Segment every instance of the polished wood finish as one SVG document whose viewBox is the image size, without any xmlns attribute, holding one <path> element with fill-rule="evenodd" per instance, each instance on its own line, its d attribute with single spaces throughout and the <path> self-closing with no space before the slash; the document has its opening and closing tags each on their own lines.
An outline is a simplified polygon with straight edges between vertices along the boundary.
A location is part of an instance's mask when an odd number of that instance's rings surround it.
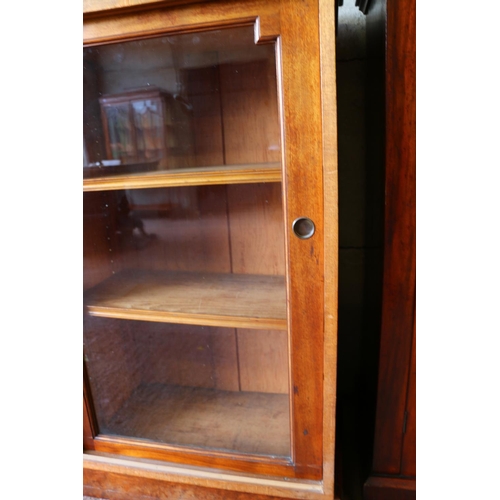
<svg viewBox="0 0 500 500">
<path fill-rule="evenodd" d="M 142 11 L 139 22 L 136 12 L 128 9 L 115 12 L 112 16 L 100 15 L 85 16 L 88 20 L 84 25 L 83 33 L 84 45 L 88 46 L 127 39 L 151 37 L 169 33 L 189 33 L 218 28 L 246 26 L 255 26 L 255 39 L 257 43 L 275 40 L 280 31 L 280 11 L 278 3 L 259 0 L 246 0 L 242 2 L 232 2 L 222 0 L 183 6 L 174 9 L 160 8 Z M 129 0 L 131 4 L 135 1 Z"/>
<path fill-rule="evenodd" d="M 336 58 L 335 5 L 329 0 L 319 0 L 321 92 L 323 184 L 324 230 L 324 351 L 323 396 L 324 400 L 323 415 L 323 475 L 324 495 L 328 498 L 340 498 L 339 474 L 336 467 L 336 458 L 339 454 L 335 441 L 335 424 L 337 373 L 338 283 L 338 253 L 339 249 L 338 232 L 338 163 L 337 118 Z"/>
<path fill-rule="evenodd" d="M 324 311 L 324 246 L 322 142 L 318 138 L 322 136 L 320 61 L 318 56 L 319 36 L 319 4 L 305 4 L 291 0 L 281 2 L 281 36 L 280 41 L 281 57 L 280 61 L 283 80 L 280 97 L 283 125 L 283 162 L 285 166 L 285 204 L 288 251 L 288 298 L 291 314 L 289 318 L 290 344 L 295 347 L 291 353 L 294 419 L 294 432 L 293 439 L 296 464 L 321 471 L 323 459 L 323 381 L 324 319 L 323 314 L 311 314 L 312 311 Z M 295 218 L 306 216 L 314 221 L 316 232 L 312 238 L 305 240 L 298 239 L 289 231 Z M 304 100 L 304 89 L 307 89 L 308 100 Z M 301 41 L 299 51 L 296 41 L 299 37 Z"/>
<path fill-rule="evenodd" d="M 411 355 L 411 365 L 407 392 L 405 430 L 403 441 L 401 472 L 403 476 L 416 477 L 416 327 L 414 323 L 412 350 Z"/>
<path fill-rule="evenodd" d="M 181 468 L 145 461 L 139 464 L 140 475 L 131 474 L 131 464 L 126 460 L 115 459 L 97 455 L 87 455 L 85 462 L 84 475 L 85 488 L 83 493 L 120 499 L 162 499 L 166 498 L 179 500 L 187 498 L 206 499 L 270 500 L 300 498 L 298 499 L 317 500 L 324 499 L 322 483 L 311 481 L 281 481 L 276 478 L 260 478 L 223 473 L 219 471 L 209 471 Z M 113 489 L 117 484 L 121 486 L 119 490 Z"/>
<path fill-rule="evenodd" d="M 386 101 L 385 233 L 382 319 L 377 404 L 373 461 L 373 471 L 365 489 L 366 499 L 385 498 L 415 498 L 415 356 L 416 336 L 415 331 L 416 241 L 415 185 L 416 167 L 416 107 L 415 0 L 400 2 L 390 0 L 386 2 L 375 2 L 371 9 L 383 16 L 379 21 L 380 27 L 385 25 Z"/>
<path fill-rule="evenodd" d="M 148 8 L 152 8 L 164 5 L 172 6 L 193 3 L 200 3 L 207 0 L 83 0 L 83 6 L 84 18 L 89 18 L 95 13 L 100 16 L 104 13 L 111 14 L 117 11 L 121 12 L 126 11 L 133 11 L 144 10 Z"/>
<path fill-rule="evenodd" d="M 92 178 L 83 179 L 83 191 L 91 191 L 114 190 L 165 187 L 237 184 L 281 182 L 281 167 L 279 163 L 231 165 L 175 169 L 167 171 L 161 171 Z"/>
<path fill-rule="evenodd" d="M 243 474 L 263 476 L 271 476 L 290 479 L 294 478 L 311 480 L 310 473 L 306 470 L 296 468 L 288 458 L 240 453 L 234 451 L 198 449 L 192 445 L 188 446 L 179 446 L 154 443 L 150 441 L 107 435 L 99 435 L 94 440 L 94 448 L 96 452 L 108 454 L 114 457 L 133 457 L 134 461 L 133 467 L 137 466 L 145 460 L 154 460 L 163 463 L 170 463 L 190 467 L 199 467 L 205 470 L 215 469 Z"/>
<path fill-rule="evenodd" d="M 375 452 L 373 466 L 375 472 L 399 474 L 401 469 L 402 438 L 405 413 L 412 341 L 415 301 L 415 170 L 416 164 L 415 141 L 415 0 L 404 2 L 387 2 L 386 104 L 386 189 L 385 242 L 381 338 L 376 428 L 375 433 Z"/>
<path fill-rule="evenodd" d="M 369 478 L 364 487 L 364 500 L 416 500 L 416 483 L 415 479 L 408 478 L 384 477 L 378 477 L 374 476 Z"/>
<path fill-rule="evenodd" d="M 333 441 L 335 392 L 336 302 L 325 309 L 324 296 L 336 301 L 337 214 L 336 209 L 336 151 L 334 57 L 325 54 L 334 46 L 334 4 L 321 0 L 318 4 L 306 5 L 294 0 L 232 2 L 224 1 L 184 5 L 174 8 L 154 8 L 140 13 L 129 10 L 139 8 L 143 2 L 127 2 L 123 12 L 112 6 L 101 16 L 89 8 L 84 25 L 85 45 L 156 36 L 165 33 L 186 33 L 231 26 L 255 26 L 255 41 L 262 44 L 276 39 L 279 100 L 281 157 L 283 179 L 281 197 L 286 211 L 280 222 L 284 222 L 286 247 L 276 245 L 275 269 L 265 274 L 281 274 L 283 267 L 287 273 L 286 294 L 290 313 L 286 320 L 291 336 L 288 353 L 291 369 L 288 385 L 292 392 L 292 457 L 288 463 L 267 457 L 250 457 L 172 449 L 167 455 L 152 444 L 146 445 L 97 436 L 94 441 L 97 451 L 134 456 L 128 468 L 114 469 L 108 456 L 99 462 L 86 458 L 86 484 L 103 481 L 96 491 L 114 491 L 117 499 L 132 487 L 137 494 L 149 491 L 151 497 L 164 498 L 167 491 L 179 495 L 172 483 L 179 485 L 184 481 L 182 474 L 171 474 L 169 482 L 164 475 L 148 491 L 150 475 L 140 465 L 147 458 L 245 473 L 232 483 L 224 473 L 221 479 L 201 479 L 205 471 L 196 471 L 188 480 L 190 494 L 203 499 L 202 486 L 223 490 L 222 498 L 268 495 L 284 498 L 333 499 Z M 251 237 L 245 242 L 241 237 L 234 208 L 240 201 L 238 186 L 227 186 L 229 241 L 242 247 L 252 245 Z M 309 216 L 316 223 L 316 234 L 309 240 L 298 240 L 288 229 L 298 216 Z M 275 220 L 279 213 L 265 207 L 269 189 L 276 190 L 271 182 L 261 191 L 263 203 L 259 221 Z M 258 260 L 244 255 L 242 260 L 226 260 L 233 270 L 240 264 L 251 275 L 250 269 L 259 265 Z M 201 164 L 226 165 L 230 160 L 227 149 L 222 158 Z M 242 109 L 237 98 L 225 101 L 222 95 L 221 104 Z M 271 157 L 234 161 L 244 163 L 277 160 Z M 323 181 L 333 192 L 332 198 L 323 191 Z M 333 260 L 327 263 L 325 249 L 334 254 Z M 280 238 L 270 231 L 273 247 Z M 248 333 L 242 329 L 236 336 L 241 338 Z M 331 63 L 330 69 L 321 67 L 321 63 Z M 182 260 L 173 262 L 182 269 Z M 276 476 L 272 481 L 261 475 Z M 329 218 L 325 225 L 325 208 Z M 292 478 L 306 479 L 303 483 Z"/>
<path fill-rule="evenodd" d="M 84 298 L 89 315 L 103 317 L 184 324 L 252 328 L 263 329 L 286 329 L 286 302 L 284 278 L 277 276 L 175 272 L 122 271 L 86 293 Z"/>
</svg>

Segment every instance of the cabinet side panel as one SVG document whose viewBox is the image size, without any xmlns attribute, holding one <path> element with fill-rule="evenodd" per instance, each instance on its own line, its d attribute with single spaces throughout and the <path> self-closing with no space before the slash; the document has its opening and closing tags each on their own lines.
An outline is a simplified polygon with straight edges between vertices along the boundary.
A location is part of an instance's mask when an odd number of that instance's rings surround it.
<svg viewBox="0 0 500 500">
<path fill-rule="evenodd" d="M 415 0 L 405 2 L 387 1 L 386 52 L 386 151 L 384 267 L 382 316 L 378 387 L 373 470 L 382 474 L 400 474 L 404 418 L 407 393 L 415 301 L 416 263 L 415 251 L 416 225 L 415 202 L 416 170 L 415 133 L 416 101 L 415 81 Z"/>
<path fill-rule="evenodd" d="M 416 500 L 416 481 L 413 479 L 408 479 L 371 476 L 365 484 L 364 487 L 364 500 Z"/>
<path fill-rule="evenodd" d="M 401 473 L 406 476 L 416 477 L 416 327 L 414 320 L 413 341 L 411 359 L 411 364 L 406 407 L 406 427 L 403 442 L 402 465 Z"/>
</svg>

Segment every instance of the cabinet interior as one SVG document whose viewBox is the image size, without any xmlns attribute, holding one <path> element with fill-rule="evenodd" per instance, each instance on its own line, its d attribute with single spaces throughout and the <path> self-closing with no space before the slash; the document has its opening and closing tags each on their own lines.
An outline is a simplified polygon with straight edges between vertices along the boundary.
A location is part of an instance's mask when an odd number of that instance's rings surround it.
<svg viewBox="0 0 500 500">
<path fill-rule="evenodd" d="M 281 154 L 274 44 L 254 45 L 252 28 L 242 28 L 156 38 L 87 48 L 84 53 L 84 353 L 97 428 L 100 434 L 122 436 L 173 445 L 222 450 L 261 455 L 290 456 L 291 439 L 284 222 L 281 177 Z M 165 110 L 160 121 L 138 122 L 132 101 L 154 102 L 151 108 Z M 106 108 L 115 102 L 125 110 L 125 126 L 110 134 Z M 103 165 L 108 160 L 120 160 L 119 164 Z"/>
</svg>

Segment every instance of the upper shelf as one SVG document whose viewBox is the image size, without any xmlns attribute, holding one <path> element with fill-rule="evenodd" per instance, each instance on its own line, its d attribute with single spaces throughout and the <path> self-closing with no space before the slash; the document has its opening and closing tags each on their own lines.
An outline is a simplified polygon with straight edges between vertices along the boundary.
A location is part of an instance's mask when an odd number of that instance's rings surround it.
<svg viewBox="0 0 500 500">
<path fill-rule="evenodd" d="M 166 187 L 191 186 L 223 184 L 237 184 L 271 182 L 281 182 L 281 166 L 279 162 L 272 163 L 244 164 L 239 165 L 200 167 L 126 174 L 83 179 L 83 191 L 94 191 L 151 188 Z"/>
<path fill-rule="evenodd" d="M 93 316 L 122 319 L 237 328 L 248 328 L 270 330 L 287 330 L 285 280 L 283 276 L 208 273 L 169 271 L 126 270 L 113 276 L 85 293 L 84 300 L 88 313 Z"/>
</svg>

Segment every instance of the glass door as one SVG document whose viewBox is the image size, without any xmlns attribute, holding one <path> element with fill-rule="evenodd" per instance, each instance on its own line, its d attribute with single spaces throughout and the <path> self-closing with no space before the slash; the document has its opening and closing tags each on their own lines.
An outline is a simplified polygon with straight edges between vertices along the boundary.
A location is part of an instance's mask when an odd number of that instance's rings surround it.
<svg viewBox="0 0 500 500">
<path fill-rule="evenodd" d="M 276 73 L 275 43 L 255 45 L 253 26 L 249 26 L 115 43 L 84 48 L 84 262 L 84 351 L 88 391 L 97 435 L 112 441 L 160 449 L 183 449 L 197 453 L 212 452 L 291 460 L 291 429 L 289 343 L 285 270 L 285 244 L 280 133 Z M 129 104 L 110 105 L 128 95 Z M 134 142 L 135 157 L 129 153 Z"/>
</svg>

